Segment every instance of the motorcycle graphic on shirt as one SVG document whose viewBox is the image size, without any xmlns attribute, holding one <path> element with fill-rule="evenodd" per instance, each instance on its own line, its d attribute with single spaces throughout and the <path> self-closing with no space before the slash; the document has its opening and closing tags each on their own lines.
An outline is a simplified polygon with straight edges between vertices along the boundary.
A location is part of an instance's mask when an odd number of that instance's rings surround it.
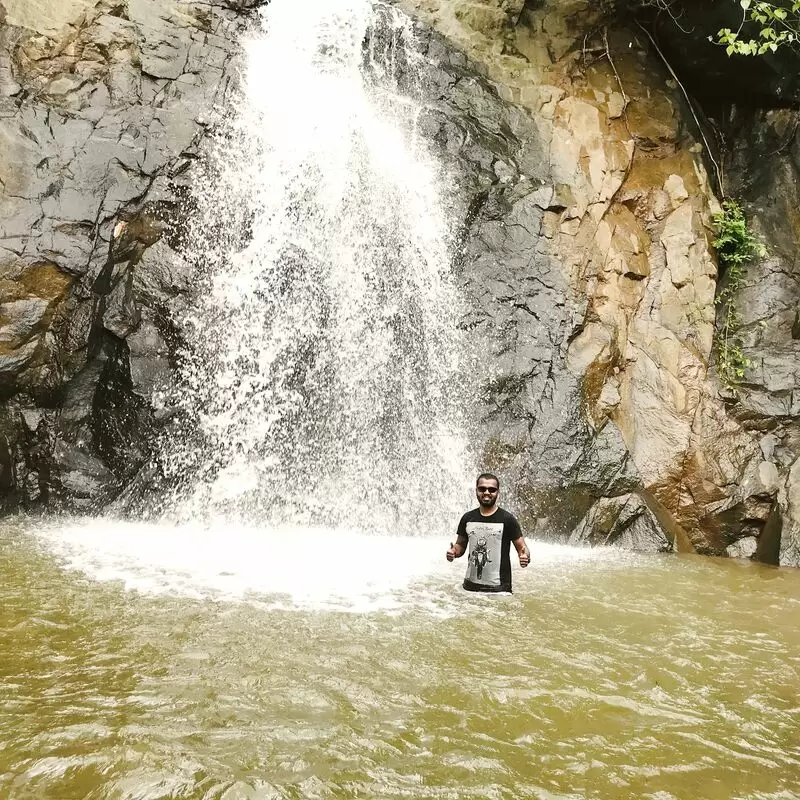
<svg viewBox="0 0 800 800">
<path fill-rule="evenodd" d="M 468 522 L 466 526 L 466 532 L 469 539 L 469 553 L 466 577 L 470 582 L 488 586 L 500 586 L 500 566 L 503 523 Z"/>
<path fill-rule="evenodd" d="M 492 560 L 488 557 L 487 541 L 483 536 L 477 539 L 475 547 L 472 551 L 469 558 L 472 562 L 475 568 L 478 580 L 482 579 L 483 570 L 487 563 L 491 563 Z"/>
</svg>

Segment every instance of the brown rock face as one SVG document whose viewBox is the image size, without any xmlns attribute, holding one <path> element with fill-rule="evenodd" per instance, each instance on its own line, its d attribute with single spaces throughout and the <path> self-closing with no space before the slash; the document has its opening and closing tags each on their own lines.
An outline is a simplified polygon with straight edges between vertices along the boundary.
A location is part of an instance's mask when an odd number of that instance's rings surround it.
<svg viewBox="0 0 800 800">
<path fill-rule="evenodd" d="M 405 2 L 482 63 L 502 94 L 527 109 L 546 151 L 546 165 L 533 176 L 549 199 L 517 223 L 531 238 L 531 248 L 550 263 L 549 285 L 555 285 L 566 310 L 558 324 L 550 315 L 547 332 L 531 326 L 529 320 L 507 321 L 505 297 L 525 294 L 525 281 L 542 281 L 534 261 L 527 276 L 500 262 L 496 272 L 508 285 L 485 304 L 504 328 L 515 325 L 515 334 L 480 331 L 497 342 L 500 375 L 490 389 L 487 462 L 514 475 L 528 523 L 538 534 L 569 533 L 574 540 L 618 542 L 653 549 L 653 531 L 661 530 L 661 543 L 713 554 L 748 554 L 774 562 L 769 546 L 754 548 L 764 530 L 775 536 L 774 516 L 779 505 L 786 520 L 793 514 L 780 464 L 763 454 L 758 441 L 714 379 L 713 364 L 717 270 L 712 219 L 719 206 L 706 170 L 706 147 L 682 95 L 641 28 L 608 27 L 595 4 L 554 0 L 526 5 L 520 13 L 497 2 L 470 3 L 470 16 L 457 1 Z M 624 466 L 629 479 L 612 481 L 598 467 L 609 458 Z M 537 383 L 537 364 L 545 363 L 553 385 L 542 393 Z M 641 499 L 631 500 L 630 489 L 645 493 L 660 510 L 657 516 Z M 798 563 L 783 537 L 782 563 Z"/>
<path fill-rule="evenodd" d="M 5 379 L 4 391 L 8 393 L 21 389 L 39 392 L 55 388 L 53 380 L 54 345 L 52 332 L 62 320 L 64 313 L 64 301 L 74 279 L 51 262 L 35 262 L 30 265 L 19 269 L 15 275 L 0 280 L 0 373 Z"/>
</svg>

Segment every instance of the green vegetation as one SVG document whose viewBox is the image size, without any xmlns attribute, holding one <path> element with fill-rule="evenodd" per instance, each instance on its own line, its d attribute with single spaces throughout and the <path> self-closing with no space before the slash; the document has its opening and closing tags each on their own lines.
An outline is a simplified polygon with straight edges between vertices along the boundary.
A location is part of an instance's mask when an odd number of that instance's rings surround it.
<svg viewBox="0 0 800 800">
<path fill-rule="evenodd" d="M 754 260 L 766 256 L 766 248 L 748 227 L 746 218 L 739 204 L 733 201 L 723 202 L 723 210 L 713 217 L 718 236 L 713 243 L 717 249 L 720 261 L 724 268 L 724 286 L 718 294 L 715 301 L 722 309 L 722 320 L 716 343 L 718 374 L 723 383 L 732 389 L 743 376 L 749 361 L 743 352 L 741 339 L 739 335 L 740 321 L 736 305 L 736 297 L 743 284 L 748 265 Z"/>
<path fill-rule="evenodd" d="M 800 0 L 785 0 L 781 3 L 757 2 L 750 0 L 738 0 L 743 12 L 742 21 L 737 30 L 724 28 L 718 32 L 716 42 L 726 46 L 727 54 L 758 55 L 777 51 L 779 47 L 787 45 L 796 47 L 800 42 Z M 757 32 L 751 34 L 751 29 Z"/>
<path fill-rule="evenodd" d="M 728 55 L 762 55 L 777 51 L 780 47 L 788 46 L 800 49 L 800 0 L 780 0 L 776 2 L 763 2 L 759 0 L 727 0 L 733 8 L 740 6 L 741 18 L 737 29 L 723 28 L 714 36 L 708 35 L 709 41 L 725 47 Z M 600 8 L 607 14 L 622 14 L 644 12 L 669 15 L 681 28 L 685 8 L 698 0 L 599 0 Z"/>
</svg>

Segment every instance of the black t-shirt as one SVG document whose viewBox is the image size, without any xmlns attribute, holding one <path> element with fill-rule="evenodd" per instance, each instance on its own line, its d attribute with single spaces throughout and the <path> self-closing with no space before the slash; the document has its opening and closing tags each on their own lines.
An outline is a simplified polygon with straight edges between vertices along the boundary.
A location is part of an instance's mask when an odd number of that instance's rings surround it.
<svg viewBox="0 0 800 800">
<path fill-rule="evenodd" d="M 499 506 L 494 513 L 488 516 L 482 515 L 478 507 L 462 515 L 456 535 L 467 537 L 469 541 L 468 565 L 463 587 L 470 591 L 497 592 L 512 592 L 510 553 L 510 544 L 522 535 L 519 523 L 513 515 Z"/>
</svg>

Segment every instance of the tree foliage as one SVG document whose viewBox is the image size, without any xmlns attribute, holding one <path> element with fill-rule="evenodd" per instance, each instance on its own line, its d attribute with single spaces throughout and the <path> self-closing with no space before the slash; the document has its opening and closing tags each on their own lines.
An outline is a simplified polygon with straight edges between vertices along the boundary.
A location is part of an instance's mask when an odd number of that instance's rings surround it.
<svg viewBox="0 0 800 800">
<path fill-rule="evenodd" d="M 800 50 L 800 0 L 780 0 L 776 2 L 765 2 L 761 0 L 726 0 L 732 9 L 738 9 L 742 15 L 737 28 L 721 28 L 715 36 L 708 35 L 709 41 L 725 47 L 728 55 L 765 55 L 787 45 Z M 650 11 L 659 14 L 667 14 L 680 26 L 687 4 L 697 3 L 701 0 L 599 0 L 600 7 L 605 13 L 616 14 L 637 13 Z"/>
<path fill-rule="evenodd" d="M 751 56 L 774 52 L 784 45 L 796 47 L 800 42 L 800 0 L 786 0 L 780 3 L 774 3 L 749 0 L 738 0 L 742 10 L 742 20 L 737 30 L 722 28 L 717 35 L 717 43 L 725 46 L 728 55 L 738 54 Z"/>
</svg>

